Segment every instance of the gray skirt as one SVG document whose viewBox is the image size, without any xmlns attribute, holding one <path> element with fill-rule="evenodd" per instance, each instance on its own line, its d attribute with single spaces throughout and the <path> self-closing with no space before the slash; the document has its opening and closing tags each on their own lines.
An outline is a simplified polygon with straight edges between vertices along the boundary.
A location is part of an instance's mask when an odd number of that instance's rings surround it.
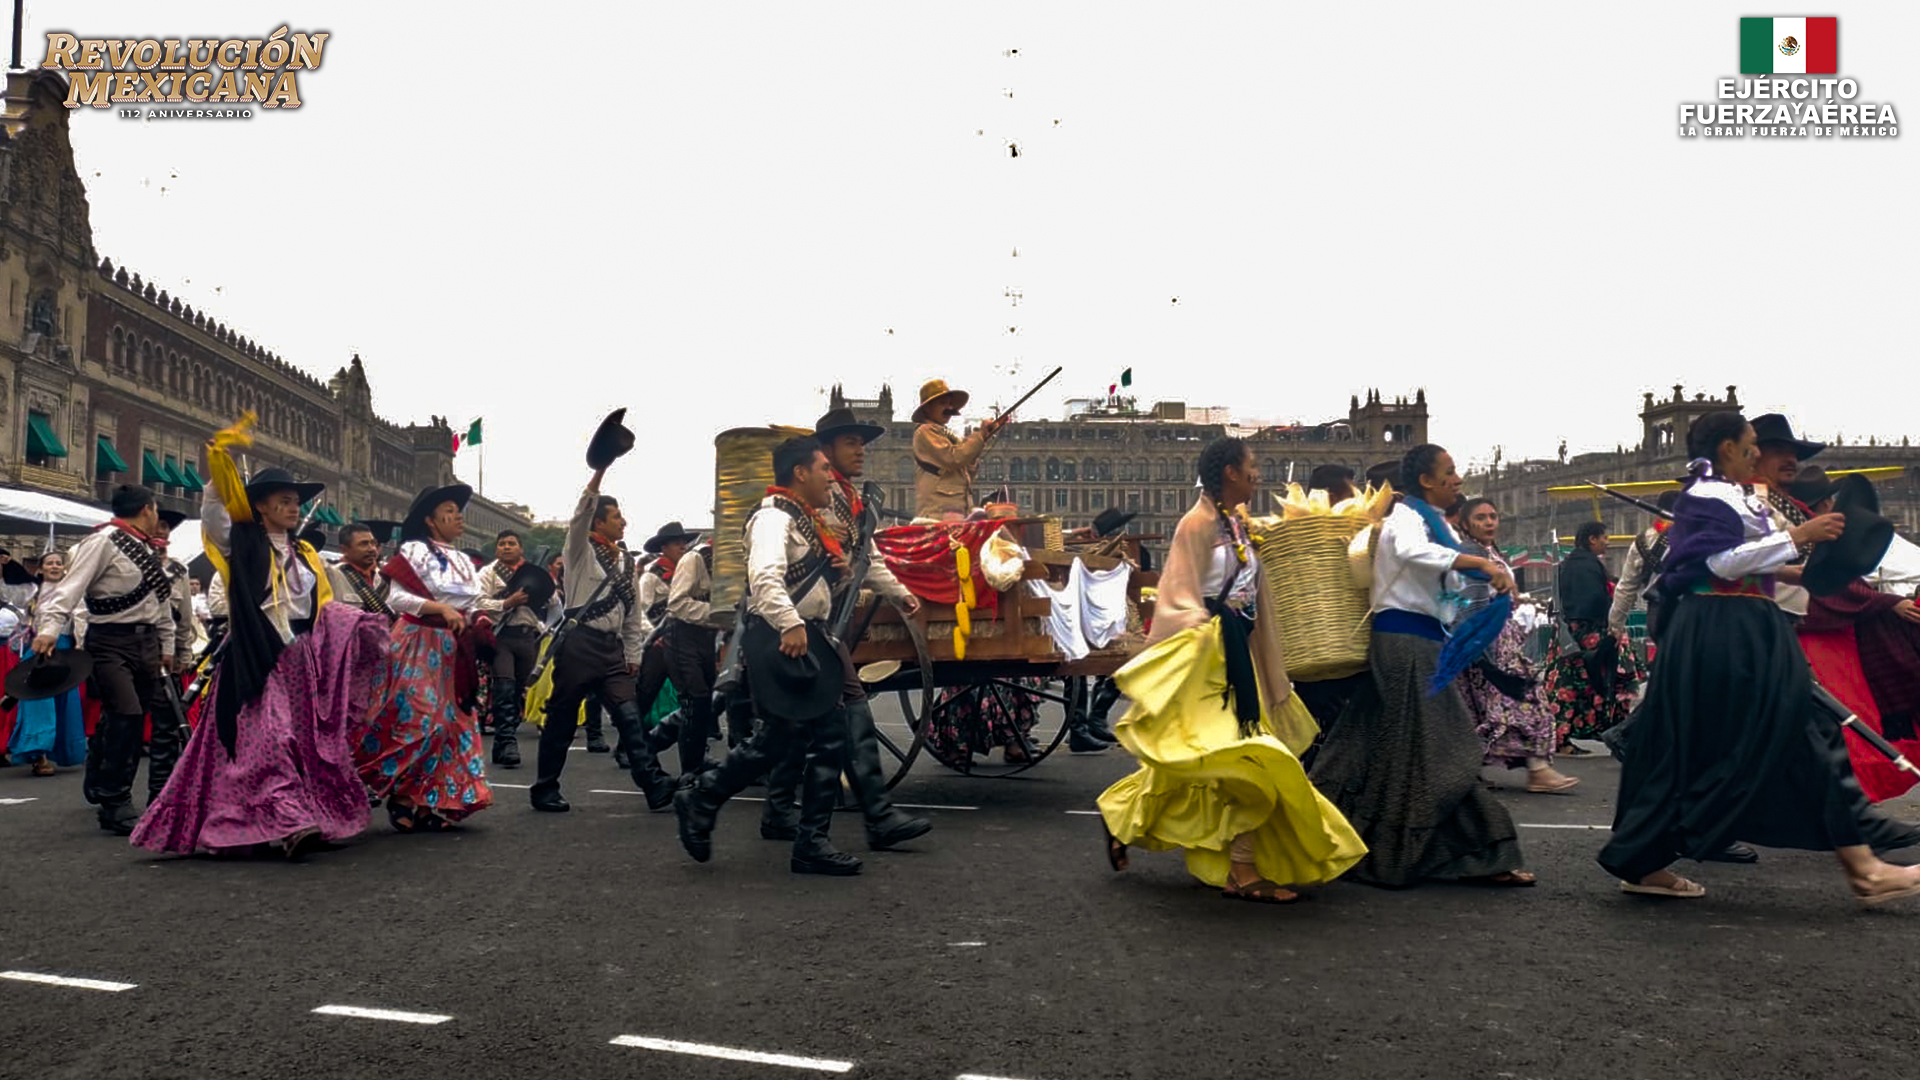
<svg viewBox="0 0 1920 1080">
<path fill-rule="evenodd" d="M 1458 879 L 1493 875 L 1523 867 L 1516 828 L 1506 808 L 1486 791 L 1480 777 L 1485 747 L 1457 685 L 1427 697 L 1426 683 L 1435 670 L 1441 644 L 1412 634 L 1375 632 L 1369 648 L 1370 679 L 1364 680 L 1328 733 L 1310 777 L 1323 794 L 1339 808 L 1367 844 L 1370 852 L 1346 876 L 1382 887 L 1409 887 L 1425 879 Z"/>
</svg>

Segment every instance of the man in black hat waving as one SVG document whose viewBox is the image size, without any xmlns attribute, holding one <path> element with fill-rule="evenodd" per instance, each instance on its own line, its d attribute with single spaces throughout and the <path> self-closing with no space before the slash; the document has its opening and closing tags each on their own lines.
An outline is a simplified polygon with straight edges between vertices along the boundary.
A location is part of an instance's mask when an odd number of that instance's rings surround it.
<svg viewBox="0 0 1920 1080">
<path fill-rule="evenodd" d="M 830 573 L 844 573 L 848 562 L 820 512 L 830 504 L 831 469 L 816 439 L 801 435 L 782 443 L 772 454 L 776 484 L 747 524 L 748 615 L 741 645 L 755 709 L 764 723 L 758 733 L 674 796 L 681 843 L 697 862 L 711 858 L 711 834 L 719 808 L 774 763 L 785 760 L 796 740 L 806 744 L 801 809 L 790 865 L 793 872 L 846 876 L 861 872 L 860 859 L 834 849 L 828 835 L 844 762 L 847 722 L 839 708 L 845 679 L 845 665 L 824 631 L 831 609 Z"/>
<path fill-rule="evenodd" d="M 599 493 L 604 472 L 618 454 L 601 452 L 609 424 L 625 435 L 620 441 L 630 450 L 632 436 L 618 423 L 624 409 L 604 422 L 588 453 L 594 472 L 570 521 L 564 553 L 563 597 L 575 624 L 554 656 L 553 687 L 539 744 L 538 775 L 529 795 L 535 810 L 563 813 L 571 808 L 560 795 L 559 782 L 578 725 L 581 703 L 589 693 L 596 695 L 610 713 L 622 740 L 628 746 L 631 776 L 652 809 L 663 809 L 672 802 L 675 784 L 647 748 L 636 685 L 647 628 L 632 566 L 620 545 L 627 524 L 616 499 Z"/>
<path fill-rule="evenodd" d="M 113 519 L 72 549 L 65 577 L 40 602 L 32 647 L 36 656 L 51 655 L 61 635 L 72 633 L 75 614 L 83 607 L 87 613 L 86 651 L 93 657 L 93 686 L 103 710 L 88 749 L 84 793 L 88 802 L 98 806 L 101 829 L 121 835 L 131 835 L 140 815 L 131 805 L 131 792 L 143 746 L 142 729 L 148 705 L 160 694 L 156 681 L 175 666 L 171 584 L 155 534 L 161 521 L 153 493 L 143 486 L 123 485 L 115 489 L 111 501 Z"/>
</svg>

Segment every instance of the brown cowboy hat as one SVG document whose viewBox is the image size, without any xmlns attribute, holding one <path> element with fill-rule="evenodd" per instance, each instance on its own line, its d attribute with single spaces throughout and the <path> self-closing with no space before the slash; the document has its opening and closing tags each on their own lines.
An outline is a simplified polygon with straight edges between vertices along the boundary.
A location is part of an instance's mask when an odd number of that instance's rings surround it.
<svg viewBox="0 0 1920 1080">
<path fill-rule="evenodd" d="M 970 396 L 966 391 L 950 389 L 945 380 L 935 379 L 929 381 L 922 386 L 920 393 L 920 403 L 910 418 L 916 423 L 929 422 L 929 410 L 937 404 L 945 404 L 957 409 L 964 407 Z"/>
</svg>

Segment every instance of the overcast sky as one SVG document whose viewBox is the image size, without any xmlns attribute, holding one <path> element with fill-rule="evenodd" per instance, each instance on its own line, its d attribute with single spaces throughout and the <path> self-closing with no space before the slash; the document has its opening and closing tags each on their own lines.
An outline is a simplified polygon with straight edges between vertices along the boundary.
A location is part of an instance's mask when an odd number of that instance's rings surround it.
<svg viewBox="0 0 1920 1080">
<path fill-rule="evenodd" d="M 1429 393 L 1435 439 L 1470 461 L 1610 448 L 1636 439 L 1642 390 L 1738 386 L 1754 412 L 1782 408 L 1818 437 L 1910 434 L 1917 138 L 1693 141 L 1675 137 L 1680 103 L 1712 101 L 1716 78 L 1738 74 L 1738 4 L 1610 3 L 1600 21 L 1583 5 L 992 3 L 312 3 L 29 2 L 26 59 L 39 63 L 49 29 L 89 36 L 264 37 L 279 25 L 330 32 L 321 69 L 301 75 L 302 108 L 237 120 L 128 121 L 88 109 L 71 118 L 98 249 L 323 379 L 360 353 L 384 417 L 485 419 L 486 494 L 564 515 L 584 478 L 583 445 L 601 414 L 624 403 L 640 443 L 608 481 L 639 522 L 711 520 L 713 435 L 729 426 L 813 422 L 833 381 L 864 397 L 890 381 L 904 415 L 921 381 L 938 376 L 973 391 L 976 407 L 1011 399 L 1056 364 L 1067 370 L 1025 415 L 1042 416 L 1135 370 L 1135 392 L 1277 421 L 1339 417 L 1354 392 Z M 1911 3 L 1858 1 L 1840 11 L 1840 66 L 1869 100 L 1920 114 L 1920 11 Z"/>
</svg>

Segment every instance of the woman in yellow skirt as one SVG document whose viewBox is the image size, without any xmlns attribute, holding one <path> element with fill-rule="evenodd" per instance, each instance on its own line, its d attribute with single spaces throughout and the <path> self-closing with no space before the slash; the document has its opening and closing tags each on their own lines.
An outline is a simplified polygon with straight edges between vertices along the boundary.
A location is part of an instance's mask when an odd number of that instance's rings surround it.
<svg viewBox="0 0 1920 1080">
<path fill-rule="evenodd" d="M 1177 527 L 1158 590 L 1149 648 L 1114 675 L 1132 707 L 1114 727 L 1118 739 L 1142 766 L 1104 792 L 1097 802 L 1107 830 L 1108 858 L 1115 871 L 1127 869 L 1127 847 L 1185 851 L 1189 873 L 1234 899 L 1287 904 L 1300 898 L 1284 885 L 1311 885 L 1333 880 L 1364 856 L 1367 849 L 1345 817 L 1311 785 L 1298 758 L 1319 730 L 1286 678 L 1272 601 L 1249 537 L 1243 509 L 1260 479 L 1245 441 L 1227 436 L 1210 443 L 1199 460 L 1203 494 Z"/>
</svg>

